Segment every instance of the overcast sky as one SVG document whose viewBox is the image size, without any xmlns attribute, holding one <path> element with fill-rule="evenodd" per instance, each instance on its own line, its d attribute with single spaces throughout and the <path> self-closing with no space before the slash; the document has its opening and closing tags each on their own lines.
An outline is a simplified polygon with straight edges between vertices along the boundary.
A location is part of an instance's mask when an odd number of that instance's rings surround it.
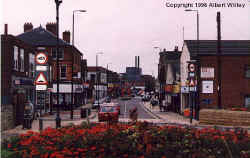
<svg viewBox="0 0 250 158">
<path fill-rule="evenodd" d="M 250 0 L 155 0 L 64 0 L 60 7 L 59 24 L 60 38 L 63 31 L 68 30 L 72 31 L 72 18 L 73 10 L 83 9 L 88 11 L 85 13 L 75 13 L 75 45 L 84 55 L 87 60 L 89 66 L 95 66 L 95 58 L 97 52 L 104 52 L 99 57 L 99 65 L 106 67 L 108 63 L 111 70 L 118 72 L 125 72 L 126 67 L 135 65 L 135 56 L 140 56 L 140 64 L 144 74 L 153 74 L 157 77 L 157 67 L 159 55 L 158 56 L 159 49 L 154 49 L 153 47 L 165 48 L 170 51 L 173 50 L 175 45 L 178 45 L 181 50 L 183 42 L 183 26 L 184 28 L 184 40 L 192 40 L 196 39 L 196 12 L 185 12 L 184 5 L 179 8 L 167 7 L 166 3 L 171 4 L 190 3 L 194 6 L 186 9 L 198 9 L 200 22 L 200 40 L 208 39 L 213 40 L 217 39 L 216 18 L 217 11 L 221 11 L 222 40 L 250 40 Z M 54 0 L 1 0 L 1 33 L 5 32 L 3 27 L 6 22 L 8 25 L 8 34 L 17 35 L 23 33 L 23 26 L 25 22 L 31 22 L 35 28 L 41 25 L 45 28 L 46 22 L 56 22 L 56 6 Z M 213 7 L 205 6 L 197 8 L 194 3 L 207 3 L 208 6 L 210 2 L 228 3 L 228 2 L 245 4 L 245 8 L 229 7 Z"/>
</svg>

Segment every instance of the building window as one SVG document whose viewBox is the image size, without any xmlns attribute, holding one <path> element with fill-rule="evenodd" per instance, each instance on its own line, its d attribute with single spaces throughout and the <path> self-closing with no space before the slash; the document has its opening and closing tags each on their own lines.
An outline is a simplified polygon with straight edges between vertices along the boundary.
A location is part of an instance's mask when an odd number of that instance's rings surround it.
<svg viewBox="0 0 250 158">
<path fill-rule="evenodd" d="M 29 77 L 35 77 L 35 58 L 34 54 L 30 53 L 29 56 Z"/>
<path fill-rule="evenodd" d="M 16 70 L 18 70 L 18 47 L 16 46 L 14 46 L 14 65 L 13 69 Z"/>
<path fill-rule="evenodd" d="M 22 72 L 24 72 L 24 49 L 20 49 L 20 65 L 21 63 L 20 67 L 21 65 L 20 70 Z"/>
<path fill-rule="evenodd" d="M 250 108 L 250 95 L 246 95 L 248 96 L 245 96 L 245 106 L 246 108 Z"/>
<path fill-rule="evenodd" d="M 59 60 L 63 60 L 64 54 L 63 48 L 59 48 L 59 54 L 58 52 L 59 56 L 58 54 Z M 56 48 L 52 48 L 52 57 L 55 61 L 56 59 L 56 51 L 57 49 Z"/>
<path fill-rule="evenodd" d="M 245 65 L 245 76 L 246 78 L 250 78 L 250 65 Z"/>
<path fill-rule="evenodd" d="M 60 68 L 60 78 L 62 79 L 66 79 L 66 75 L 67 65 L 62 65 Z"/>
</svg>

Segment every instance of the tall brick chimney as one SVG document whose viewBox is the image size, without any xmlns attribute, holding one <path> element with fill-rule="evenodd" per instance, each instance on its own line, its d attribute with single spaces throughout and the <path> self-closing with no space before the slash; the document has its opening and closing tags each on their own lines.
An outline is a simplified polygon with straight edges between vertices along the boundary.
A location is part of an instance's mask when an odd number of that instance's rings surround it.
<svg viewBox="0 0 250 158">
<path fill-rule="evenodd" d="M 33 29 L 33 27 L 32 23 L 28 23 L 28 22 L 24 24 L 24 32 L 25 32 L 29 31 Z"/>
<path fill-rule="evenodd" d="M 63 40 L 67 42 L 68 43 L 70 43 L 70 31 L 64 31 L 63 34 Z"/>
<path fill-rule="evenodd" d="M 8 35 L 8 24 L 5 24 L 4 31 L 4 35 Z"/>
<path fill-rule="evenodd" d="M 51 23 L 47 23 L 46 26 L 46 30 L 52 33 L 56 36 L 57 36 L 57 27 L 56 23 L 50 22 Z"/>
</svg>

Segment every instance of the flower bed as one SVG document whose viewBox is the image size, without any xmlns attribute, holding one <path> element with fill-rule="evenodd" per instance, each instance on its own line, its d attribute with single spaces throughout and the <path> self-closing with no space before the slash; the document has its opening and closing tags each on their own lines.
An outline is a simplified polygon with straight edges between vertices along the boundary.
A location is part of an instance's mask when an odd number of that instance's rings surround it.
<svg viewBox="0 0 250 158">
<path fill-rule="evenodd" d="M 9 153 L 10 157 L 24 158 L 28 157 L 35 158 L 79 158 L 83 157 L 90 158 L 156 158 L 213 158 L 217 157 L 224 158 L 230 157 L 237 158 L 250 158 L 250 135 L 244 130 L 232 132 L 231 131 L 223 132 L 213 129 L 206 129 L 198 130 L 189 128 L 185 128 L 173 126 L 154 126 L 146 122 L 138 122 L 132 125 L 112 124 L 85 124 L 65 127 L 58 129 L 47 128 L 40 133 L 30 131 L 17 137 L 13 137 L 10 142 L 5 142 L 2 146 L 2 150 Z"/>
</svg>

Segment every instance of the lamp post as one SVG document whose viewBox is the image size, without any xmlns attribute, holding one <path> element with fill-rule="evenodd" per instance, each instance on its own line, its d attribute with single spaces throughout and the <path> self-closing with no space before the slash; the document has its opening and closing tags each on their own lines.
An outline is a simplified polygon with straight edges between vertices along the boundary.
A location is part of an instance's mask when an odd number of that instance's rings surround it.
<svg viewBox="0 0 250 158">
<path fill-rule="evenodd" d="M 100 106 L 99 103 L 99 84 L 100 76 L 98 80 L 98 76 L 99 74 L 98 63 L 98 54 L 104 54 L 102 52 L 98 52 L 97 54 L 96 52 L 96 98 L 98 102 L 98 108 Z"/>
<path fill-rule="evenodd" d="M 199 52 L 199 11 L 197 10 L 187 9 L 184 11 L 195 11 L 197 15 L 197 48 L 196 52 L 197 50 L 196 54 L 197 68 L 197 92 L 195 97 L 196 99 L 195 114 L 195 119 L 199 120 L 199 116 L 200 102 L 199 98 L 200 92 L 200 61 L 198 56 Z"/>
<path fill-rule="evenodd" d="M 73 10 L 73 20 L 72 33 L 72 45 L 74 45 L 74 13 L 77 12 L 88 12 L 85 10 Z"/>
<path fill-rule="evenodd" d="M 74 69 L 74 55 L 72 52 L 72 61 L 71 72 L 72 70 L 71 79 L 71 103 L 70 107 L 71 109 L 70 118 L 73 119 L 73 110 L 74 102 L 73 104 L 74 96 L 73 81 L 73 77 L 74 71 L 73 73 Z M 86 10 L 73 10 L 73 17 L 72 32 L 72 46 L 74 46 L 74 13 L 77 12 L 86 12 Z"/>
<path fill-rule="evenodd" d="M 61 2 L 62 4 L 62 0 L 55 0 L 56 6 L 56 16 L 57 32 L 57 40 L 56 49 L 57 47 L 56 56 L 56 65 L 57 69 L 56 67 L 57 71 L 57 108 L 56 123 L 56 128 L 62 127 L 61 126 L 60 110 L 59 107 L 59 56 L 58 58 L 59 52 L 59 6 Z"/>
<path fill-rule="evenodd" d="M 165 75 L 161 73 L 163 73 L 162 70 L 163 67 L 161 66 L 165 66 L 161 63 L 160 56 L 159 58 L 158 71 L 158 80 L 160 84 L 159 97 L 159 99 L 160 107 L 162 107 L 163 93 L 163 85 L 162 81 L 163 83 L 162 79 L 162 75 Z M 163 50 L 159 47 L 156 46 L 152 48 L 157 49 L 159 49 L 159 57 L 160 55 L 160 54 L 162 51 Z M 160 110 L 162 110 L 162 108 L 160 108 Z"/>
<path fill-rule="evenodd" d="M 107 63 L 107 74 L 106 72 L 107 78 L 107 92 L 108 90 L 108 85 L 109 81 L 108 83 L 109 78 L 109 74 L 108 76 L 109 72 L 108 73 L 109 69 L 108 71 L 108 65 L 113 63 Z M 108 92 L 107 95 L 105 96 L 108 96 Z"/>
</svg>

